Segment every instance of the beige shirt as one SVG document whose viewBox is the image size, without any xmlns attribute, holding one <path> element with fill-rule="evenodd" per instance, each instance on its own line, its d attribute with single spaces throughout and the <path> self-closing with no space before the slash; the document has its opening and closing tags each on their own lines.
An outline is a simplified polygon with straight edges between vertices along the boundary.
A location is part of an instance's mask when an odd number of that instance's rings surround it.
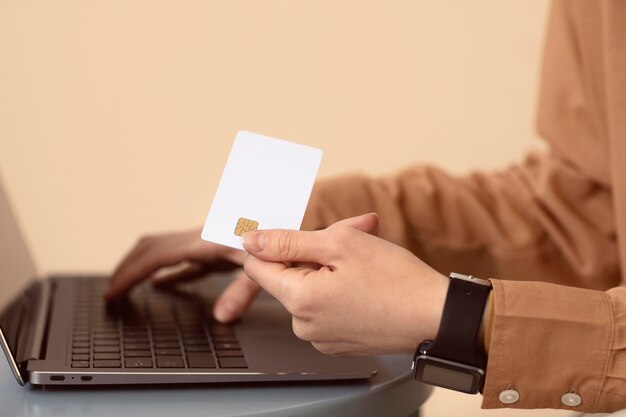
<svg viewBox="0 0 626 417">
<path fill-rule="evenodd" d="M 538 115 L 538 131 L 549 144 L 550 152 L 528 156 L 525 161 L 500 172 L 475 173 L 465 177 L 453 177 L 436 168 L 420 166 L 411 168 L 391 178 L 373 179 L 358 175 L 317 183 L 304 222 L 304 228 L 319 229 L 343 218 L 371 211 L 379 212 L 381 221 L 377 235 L 411 249 L 416 255 L 443 273 L 453 271 L 494 278 L 494 309 L 483 408 L 507 407 L 526 408 L 564 408 L 587 412 L 607 412 L 626 408 L 626 289 L 622 272 L 626 267 L 626 0 L 555 0 L 546 41 Z M 519 401 L 509 405 L 499 401 L 499 393 L 510 387 L 520 393 Z M 561 401 L 562 394 L 575 391 L 583 400 L 578 407 L 566 407 Z"/>
</svg>

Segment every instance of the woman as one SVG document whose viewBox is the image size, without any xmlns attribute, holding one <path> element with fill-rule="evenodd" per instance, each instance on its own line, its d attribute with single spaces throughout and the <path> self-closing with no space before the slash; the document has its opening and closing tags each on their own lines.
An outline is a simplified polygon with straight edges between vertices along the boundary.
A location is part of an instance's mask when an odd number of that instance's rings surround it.
<svg viewBox="0 0 626 417">
<path fill-rule="evenodd" d="M 217 319 L 228 323 L 241 315 L 259 290 L 259 283 L 282 302 L 293 315 L 294 332 L 323 352 L 333 354 L 412 352 L 422 340 L 436 337 L 446 293 L 448 278 L 436 271 L 469 273 L 492 278 L 493 289 L 483 322 L 488 360 L 482 407 L 561 408 L 587 412 L 612 412 L 626 407 L 626 289 L 622 288 L 626 267 L 626 39 L 626 2 L 619 0 L 555 0 L 546 42 L 537 128 L 550 147 L 545 154 L 529 156 L 524 162 L 505 171 L 454 178 L 435 168 L 415 167 L 386 180 L 355 176 L 317 183 L 302 227 L 316 232 L 271 231 L 251 232 L 243 237 L 248 254 L 200 241 L 198 231 L 142 239 L 114 273 L 107 297 L 115 298 L 162 267 L 188 261 L 188 269 L 161 279 L 172 280 L 200 275 L 221 259 L 244 265 L 245 273 L 232 283 L 216 303 L 214 313 Z M 287 261 L 305 262 L 287 268 Z M 513 390 L 518 397 L 502 395 Z"/>
</svg>

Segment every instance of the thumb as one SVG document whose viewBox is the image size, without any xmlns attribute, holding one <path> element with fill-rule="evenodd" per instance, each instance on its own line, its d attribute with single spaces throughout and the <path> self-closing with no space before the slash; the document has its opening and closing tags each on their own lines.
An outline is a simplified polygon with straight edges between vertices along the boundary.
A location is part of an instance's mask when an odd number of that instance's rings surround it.
<svg viewBox="0 0 626 417">
<path fill-rule="evenodd" d="M 260 231 L 252 231 L 244 234 L 242 238 L 242 242 L 245 249 L 248 253 L 262 260 L 276 262 L 309 262 L 326 265 L 330 263 L 333 256 L 329 249 L 328 235 L 321 231 L 307 232 L 303 231 L 287 230 L 262 230 Z"/>
<path fill-rule="evenodd" d="M 266 261 L 281 262 L 310 262 L 328 266 L 341 254 L 332 250 L 337 246 L 332 244 L 332 235 L 321 231 L 310 232 L 289 230 L 263 230 L 249 232 L 243 235 L 242 240 L 245 249 L 248 253 Z M 327 230 L 331 230 L 338 227 L 350 227 L 368 233 L 374 230 L 379 222 L 377 213 L 371 213 L 342 220 L 330 226 Z"/>
</svg>

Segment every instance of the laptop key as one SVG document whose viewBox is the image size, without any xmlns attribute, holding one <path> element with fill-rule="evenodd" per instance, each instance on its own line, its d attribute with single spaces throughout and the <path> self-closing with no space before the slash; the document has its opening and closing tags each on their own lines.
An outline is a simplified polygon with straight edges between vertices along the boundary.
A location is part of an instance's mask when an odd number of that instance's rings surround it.
<svg viewBox="0 0 626 417">
<path fill-rule="evenodd" d="M 94 334 L 94 339 L 98 340 L 99 339 L 115 339 L 119 337 L 119 334 L 116 332 L 99 332 L 95 331 Z"/>
<path fill-rule="evenodd" d="M 148 350 L 150 349 L 150 345 L 148 344 L 130 343 L 128 343 L 124 345 L 125 350 Z"/>
<path fill-rule="evenodd" d="M 118 353 L 95 353 L 94 355 L 94 359 L 97 360 L 119 360 L 120 358 L 120 354 Z"/>
<path fill-rule="evenodd" d="M 187 356 L 187 360 L 190 368 L 216 368 L 216 364 L 214 359 L 211 354 L 203 353 L 188 353 Z"/>
<path fill-rule="evenodd" d="M 229 336 L 221 336 L 215 335 L 217 336 L 212 337 L 213 342 L 216 343 L 238 343 L 238 339 L 233 335 Z"/>
<path fill-rule="evenodd" d="M 238 343 L 215 343 L 215 349 L 218 350 L 223 350 L 240 349 L 240 347 Z"/>
<path fill-rule="evenodd" d="M 237 349 L 235 350 L 218 350 L 216 355 L 220 358 L 227 357 L 242 357 L 244 356 L 242 351 Z"/>
<path fill-rule="evenodd" d="M 119 335 L 116 333 L 105 333 L 103 334 L 94 334 L 94 341 L 107 340 L 119 340 Z"/>
<path fill-rule="evenodd" d="M 110 334 L 117 335 L 119 334 L 117 326 L 112 325 L 108 325 L 104 326 L 100 324 L 96 323 L 93 326 L 93 332 L 96 334 Z"/>
<path fill-rule="evenodd" d="M 153 330 L 153 335 L 155 340 L 163 340 L 169 337 L 171 341 L 173 339 L 177 340 L 178 338 L 178 334 L 175 330 L 171 331 L 169 330 L 165 331 L 156 329 Z"/>
<path fill-rule="evenodd" d="M 94 341 L 94 345 L 97 346 L 119 346 L 119 340 L 115 339 L 102 339 L 100 340 L 98 339 Z"/>
<path fill-rule="evenodd" d="M 155 351 L 155 355 L 160 356 L 177 356 L 181 355 L 181 351 L 177 348 L 178 349 L 156 349 Z"/>
<path fill-rule="evenodd" d="M 182 332 L 181 332 L 184 338 L 206 338 L 206 335 L 203 330 L 193 330 L 182 328 Z"/>
<path fill-rule="evenodd" d="M 87 360 L 85 361 L 72 361 L 71 366 L 73 368 L 87 368 L 90 366 L 90 362 Z"/>
<path fill-rule="evenodd" d="M 93 349 L 95 353 L 118 353 L 120 350 L 119 346 L 97 346 Z"/>
<path fill-rule="evenodd" d="M 116 324 L 110 323 L 105 323 L 97 322 L 93 324 L 94 331 L 95 333 L 104 334 L 118 334 L 118 329 Z"/>
<path fill-rule="evenodd" d="M 133 325 L 125 324 L 124 327 L 124 332 L 128 332 L 143 333 L 147 332 L 147 330 L 146 325 L 142 324 L 138 325 Z"/>
<path fill-rule="evenodd" d="M 124 335 L 124 338 L 148 338 L 148 333 L 145 331 L 125 331 L 123 335 Z"/>
<path fill-rule="evenodd" d="M 96 368 L 120 368 L 121 366 L 121 361 L 117 360 L 95 360 L 92 365 Z"/>
<path fill-rule="evenodd" d="M 127 358 L 138 357 L 149 358 L 153 357 L 150 350 L 138 350 L 136 351 L 125 351 L 124 356 Z"/>
<path fill-rule="evenodd" d="M 150 358 L 131 358 L 125 360 L 125 364 L 126 368 L 152 368 L 153 366 L 152 359 Z"/>
<path fill-rule="evenodd" d="M 211 351 L 211 347 L 207 344 L 208 345 L 194 345 L 186 346 L 185 349 L 188 352 L 209 352 Z"/>
<path fill-rule="evenodd" d="M 142 344 L 147 344 L 149 343 L 149 339 L 146 335 L 145 337 L 124 337 L 124 343 L 131 344 L 131 343 Z"/>
<path fill-rule="evenodd" d="M 155 335 L 152 339 L 156 342 L 178 342 L 178 335 L 174 334 L 175 335 L 169 335 L 161 336 Z"/>
<path fill-rule="evenodd" d="M 182 356 L 157 356 L 156 360 L 157 364 L 157 367 L 162 368 L 184 368 L 184 362 Z"/>
<path fill-rule="evenodd" d="M 226 368 L 247 368 L 247 364 L 244 358 L 240 357 L 227 357 L 225 358 L 219 358 L 219 360 L 221 367 Z"/>
<path fill-rule="evenodd" d="M 88 348 L 90 345 L 90 343 L 86 341 L 87 342 L 74 342 L 73 345 L 74 348 Z"/>
<path fill-rule="evenodd" d="M 89 354 L 90 350 L 89 348 L 73 348 L 72 351 L 73 354 Z"/>
<path fill-rule="evenodd" d="M 164 349 L 171 348 L 177 348 L 180 346 L 177 340 L 175 343 L 174 341 L 166 342 L 155 341 L 155 347 L 158 348 L 166 348 Z"/>
<path fill-rule="evenodd" d="M 207 344 L 207 339 L 205 338 L 188 338 L 184 339 L 184 344 L 187 345 L 202 345 Z"/>
<path fill-rule="evenodd" d="M 203 332 L 203 324 L 200 319 L 194 318 L 183 318 L 179 317 L 178 321 L 181 329 L 185 332 Z"/>
<path fill-rule="evenodd" d="M 72 361 L 89 361 L 90 357 L 88 354 L 73 354 L 72 357 Z"/>
<path fill-rule="evenodd" d="M 89 342 L 90 339 L 88 335 L 74 335 L 73 340 L 73 342 Z"/>
</svg>

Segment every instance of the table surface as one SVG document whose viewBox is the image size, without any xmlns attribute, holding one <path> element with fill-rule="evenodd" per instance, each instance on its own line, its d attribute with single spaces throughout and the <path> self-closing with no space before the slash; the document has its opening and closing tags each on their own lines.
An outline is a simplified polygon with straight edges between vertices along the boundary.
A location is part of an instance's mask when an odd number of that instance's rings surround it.
<svg viewBox="0 0 626 417">
<path fill-rule="evenodd" d="M 431 387 L 414 381 L 409 372 L 411 357 L 403 355 L 377 357 L 379 374 L 365 381 L 297 384 L 233 384 L 169 386 L 141 386 L 50 388 L 42 389 L 27 385 L 21 388 L 14 378 L 4 357 L 0 358 L 0 416 L 20 417 L 25 416 L 75 416 L 104 417 L 132 415 L 136 417 L 185 416 L 321 416 L 325 415 L 394 416 L 406 417 L 415 412 L 431 393 Z"/>
</svg>

